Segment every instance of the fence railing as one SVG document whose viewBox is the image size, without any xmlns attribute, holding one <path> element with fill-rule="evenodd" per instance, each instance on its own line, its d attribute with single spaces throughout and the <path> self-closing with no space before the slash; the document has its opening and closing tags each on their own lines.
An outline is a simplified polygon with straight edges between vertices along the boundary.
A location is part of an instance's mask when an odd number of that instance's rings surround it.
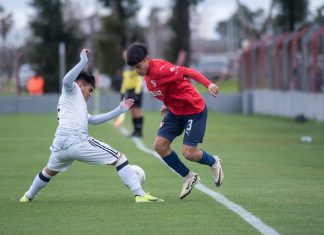
<svg viewBox="0 0 324 235">
<path fill-rule="evenodd" d="M 313 26 L 303 28 L 298 31 L 288 33 L 288 32 L 275 36 L 267 36 L 257 41 L 250 42 L 246 48 L 244 48 L 239 58 L 239 84 L 241 90 L 260 88 L 268 88 L 276 90 L 292 90 L 308 92 L 324 92 L 324 26 L 313 25 Z"/>
</svg>

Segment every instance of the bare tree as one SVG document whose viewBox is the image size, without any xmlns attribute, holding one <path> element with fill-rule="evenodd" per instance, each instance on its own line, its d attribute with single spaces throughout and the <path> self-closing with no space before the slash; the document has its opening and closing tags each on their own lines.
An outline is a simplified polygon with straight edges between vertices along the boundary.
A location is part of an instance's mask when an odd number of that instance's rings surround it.
<svg viewBox="0 0 324 235">
<path fill-rule="evenodd" d="M 272 23 L 273 18 L 272 15 L 276 0 L 271 0 L 270 8 L 268 14 L 264 20 L 264 21 L 258 24 L 256 23 L 254 19 L 251 15 L 247 10 L 247 8 L 242 5 L 240 1 L 241 0 L 236 0 L 236 3 L 238 7 L 238 18 L 241 24 L 244 28 L 246 32 L 249 32 L 249 36 L 253 38 L 258 38 L 266 32 L 269 28 Z"/>
<path fill-rule="evenodd" d="M 6 13 L 3 7 L 1 5 L 0 7 L 0 33 L 3 40 L 5 41 L 7 36 L 11 29 L 13 25 L 13 18 L 12 13 Z"/>
<path fill-rule="evenodd" d="M 12 51 L 8 48 L 6 44 L 6 40 L 7 36 L 11 29 L 13 25 L 13 20 L 12 13 L 8 13 L 4 11 L 6 10 L 1 6 L 0 7 L 0 33 L 2 40 L 2 45 L 0 45 L 0 55 L 1 53 L 0 62 L 0 71 L 6 76 L 6 80 L 10 78 L 12 74 L 13 68 L 11 61 L 12 61 Z M 1 88 L 1 83 L 0 85 L 0 90 Z"/>
</svg>

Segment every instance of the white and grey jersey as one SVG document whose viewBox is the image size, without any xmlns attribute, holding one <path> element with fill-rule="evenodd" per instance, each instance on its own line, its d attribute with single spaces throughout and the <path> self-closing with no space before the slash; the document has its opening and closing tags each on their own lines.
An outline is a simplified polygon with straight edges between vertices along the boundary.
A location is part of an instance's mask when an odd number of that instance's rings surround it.
<svg viewBox="0 0 324 235">
<path fill-rule="evenodd" d="M 66 90 L 63 86 L 61 96 L 60 96 L 57 108 L 58 114 L 58 124 L 52 146 L 52 151 L 65 149 L 78 142 L 82 141 L 88 137 L 88 115 L 87 106 L 86 102 L 78 85 L 75 82 L 72 90 Z"/>
<path fill-rule="evenodd" d="M 67 73 L 63 79 L 62 93 L 59 99 L 57 108 L 58 114 L 58 126 L 56 130 L 55 137 L 52 145 L 50 149 L 53 151 L 58 151 L 64 149 L 66 149 L 72 145 L 88 138 L 88 116 L 87 105 L 81 90 L 79 86 L 75 82 L 77 77 L 84 67 L 88 61 L 86 51 L 82 51 L 80 54 L 80 61 Z"/>
<path fill-rule="evenodd" d="M 80 54 L 80 61 L 67 73 L 63 79 L 62 93 L 59 99 L 57 108 L 58 116 L 58 125 L 52 145 L 50 149 L 53 151 L 58 151 L 66 149 L 73 145 L 89 138 L 88 135 L 88 124 L 92 124 L 96 125 L 110 120 L 127 111 L 129 107 L 125 106 L 121 102 L 117 108 L 109 112 L 97 115 L 92 115 L 88 114 L 87 105 L 81 90 L 77 83 L 74 82 L 88 61 L 86 51 L 83 50 Z"/>
</svg>

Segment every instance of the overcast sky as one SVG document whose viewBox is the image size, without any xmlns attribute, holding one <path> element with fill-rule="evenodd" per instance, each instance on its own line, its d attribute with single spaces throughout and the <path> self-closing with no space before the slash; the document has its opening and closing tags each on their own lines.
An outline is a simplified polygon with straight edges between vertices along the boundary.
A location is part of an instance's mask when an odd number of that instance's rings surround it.
<svg viewBox="0 0 324 235">
<path fill-rule="evenodd" d="M 204 0 L 197 9 L 197 13 L 196 20 L 199 27 L 197 31 L 201 37 L 209 38 L 215 38 L 216 36 L 214 30 L 218 22 L 227 18 L 235 12 L 236 8 L 235 0 Z M 33 10 L 28 4 L 29 0 L 0 0 L 0 5 L 2 5 L 6 12 L 12 12 L 14 17 L 15 25 L 15 29 L 10 38 L 14 38 L 17 43 L 21 37 L 23 39 L 23 30 L 28 24 L 28 16 L 33 15 Z M 139 22 L 147 25 L 147 17 L 152 7 L 156 6 L 168 9 L 172 0 L 139 0 L 141 5 L 141 9 L 138 15 Z M 83 11 L 81 12 L 84 16 L 88 15 L 96 9 L 100 8 L 100 6 L 96 0 L 72 0 L 78 3 Z M 240 0 L 243 4 L 247 5 L 250 9 L 255 10 L 260 8 L 268 10 L 270 6 L 270 0 Z M 316 8 L 323 4 L 323 0 L 309 0 L 311 12 L 315 12 Z"/>
</svg>

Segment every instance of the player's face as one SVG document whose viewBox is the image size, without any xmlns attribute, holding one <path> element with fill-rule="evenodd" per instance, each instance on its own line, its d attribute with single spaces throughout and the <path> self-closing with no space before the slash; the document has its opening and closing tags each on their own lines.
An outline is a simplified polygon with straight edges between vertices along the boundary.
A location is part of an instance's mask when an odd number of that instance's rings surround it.
<svg viewBox="0 0 324 235">
<path fill-rule="evenodd" d="M 147 72 L 149 64 L 149 60 L 147 57 L 145 58 L 140 62 L 136 65 L 135 64 L 134 68 L 139 75 L 141 76 L 145 76 Z"/>
<path fill-rule="evenodd" d="M 92 97 L 92 96 L 94 89 L 92 85 L 90 84 L 85 83 L 83 82 L 79 82 L 78 84 L 82 92 L 83 96 L 86 102 L 87 101 L 88 101 L 89 98 Z"/>
</svg>

